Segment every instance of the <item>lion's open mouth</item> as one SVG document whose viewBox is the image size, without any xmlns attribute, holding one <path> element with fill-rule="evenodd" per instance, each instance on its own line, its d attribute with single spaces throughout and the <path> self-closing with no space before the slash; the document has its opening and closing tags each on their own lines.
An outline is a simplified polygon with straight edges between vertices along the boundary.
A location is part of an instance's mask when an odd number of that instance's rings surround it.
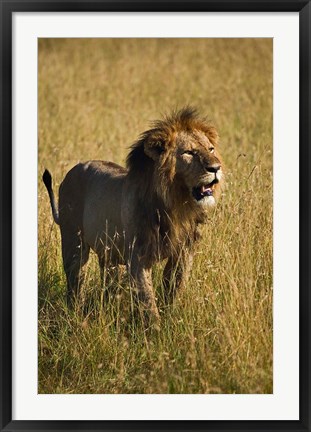
<svg viewBox="0 0 311 432">
<path fill-rule="evenodd" d="M 216 179 L 212 182 L 208 184 L 202 184 L 200 185 L 201 186 L 193 187 L 192 192 L 192 194 L 196 201 L 200 201 L 201 200 L 205 197 L 212 196 L 214 191 L 214 187 L 217 182 L 218 184 L 218 180 Z"/>
</svg>

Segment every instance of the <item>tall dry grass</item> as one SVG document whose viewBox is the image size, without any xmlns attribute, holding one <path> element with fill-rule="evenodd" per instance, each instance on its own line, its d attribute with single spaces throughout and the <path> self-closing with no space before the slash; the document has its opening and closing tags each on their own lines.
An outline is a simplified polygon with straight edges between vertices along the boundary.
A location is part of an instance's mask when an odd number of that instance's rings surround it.
<svg viewBox="0 0 311 432">
<path fill-rule="evenodd" d="M 39 44 L 39 229 L 38 285 L 39 393 L 272 393 L 272 68 L 272 39 L 40 39 Z M 81 304 L 73 311 L 68 310 L 65 303 L 66 286 L 61 257 L 59 228 L 52 221 L 48 197 L 40 178 L 45 167 L 52 172 L 56 190 L 67 171 L 79 161 L 94 159 L 110 160 L 123 165 L 129 146 L 148 125 L 148 121 L 185 104 L 195 105 L 214 122 L 221 134 L 221 150 L 226 166 L 226 189 L 216 209 L 211 215 L 198 248 L 190 281 L 171 309 L 164 311 L 160 332 L 146 336 L 142 328 L 131 320 L 131 298 L 126 273 L 112 283 L 118 292 L 113 302 L 103 305 L 97 261 L 92 256 L 87 269 Z M 154 284 L 161 298 L 160 276 L 162 264 L 154 268 Z"/>
</svg>

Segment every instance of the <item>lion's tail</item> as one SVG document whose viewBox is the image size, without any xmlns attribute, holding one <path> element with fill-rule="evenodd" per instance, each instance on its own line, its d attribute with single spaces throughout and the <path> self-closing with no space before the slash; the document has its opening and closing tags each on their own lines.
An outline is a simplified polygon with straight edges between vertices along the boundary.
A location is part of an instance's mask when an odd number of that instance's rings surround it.
<svg viewBox="0 0 311 432">
<path fill-rule="evenodd" d="M 58 210 L 56 206 L 54 194 L 52 187 L 52 177 L 50 173 L 46 168 L 45 170 L 42 177 L 44 183 L 47 189 L 49 195 L 53 218 L 55 222 L 55 223 L 59 225 L 59 214 Z"/>
</svg>

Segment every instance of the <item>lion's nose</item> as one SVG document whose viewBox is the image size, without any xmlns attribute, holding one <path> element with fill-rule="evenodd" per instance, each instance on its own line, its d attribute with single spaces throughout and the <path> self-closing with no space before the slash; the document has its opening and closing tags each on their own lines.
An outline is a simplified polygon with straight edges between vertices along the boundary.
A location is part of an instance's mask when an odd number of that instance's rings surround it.
<svg viewBox="0 0 311 432">
<path fill-rule="evenodd" d="M 217 172 L 221 167 L 221 165 L 217 164 L 212 164 L 214 165 L 210 165 L 206 167 L 206 170 L 209 172 L 213 173 L 217 173 Z"/>
</svg>

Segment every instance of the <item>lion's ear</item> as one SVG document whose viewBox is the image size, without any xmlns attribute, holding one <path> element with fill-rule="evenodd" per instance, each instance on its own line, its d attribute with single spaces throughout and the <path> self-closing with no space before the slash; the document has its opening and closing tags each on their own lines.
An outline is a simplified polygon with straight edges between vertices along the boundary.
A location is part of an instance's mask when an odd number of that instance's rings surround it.
<svg viewBox="0 0 311 432">
<path fill-rule="evenodd" d="M 151 141 L 146 141 L 144 144 L 144 151 L 146 155 L 155 161 L 157 161 L 162 153 L 164 152 L 164 148 L 165 144 L 162 140 L 149 140 Z"/>
<path fill-rule="evenodd" d="M 206 134 L 210 142 L 215 146 L 217 145 L 219 140 L 219 136 L 217 131 L 215 127 L 213 126 L 209 126 L 207 130 L 206 129 Z"/>
</svg>

